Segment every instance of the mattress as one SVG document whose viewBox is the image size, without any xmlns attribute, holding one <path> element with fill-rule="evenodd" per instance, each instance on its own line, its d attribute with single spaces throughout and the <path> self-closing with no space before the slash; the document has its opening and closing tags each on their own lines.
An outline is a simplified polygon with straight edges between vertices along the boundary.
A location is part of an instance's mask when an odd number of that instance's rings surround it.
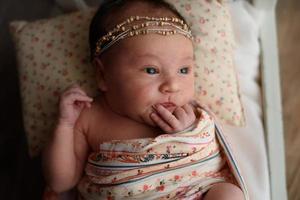
<svg viewBox="0 0 300 200">
<path fill-rule="evenodd" d="M 230 11 L 232 16 L 233 28 L 237 45 L 235 56 L 236 68 L 238 76 L 242 103 L 243 104 L 246 121 L 246 127 L 235 127 L 223 124 L 223 128 L 229 142 L 237 160 L 239 166 L 249 192 L 250 199 L 261 200 L 266 200 L 270 199 L 270 190 L 268 166 L 266 148 L 262 109 L 259 62 L 260 58 L 259 33 L 259 29 L 264 17 L 263 12 L 256 9 L 245 1 L 235 1 L 230 3 Z"/>
</svg>

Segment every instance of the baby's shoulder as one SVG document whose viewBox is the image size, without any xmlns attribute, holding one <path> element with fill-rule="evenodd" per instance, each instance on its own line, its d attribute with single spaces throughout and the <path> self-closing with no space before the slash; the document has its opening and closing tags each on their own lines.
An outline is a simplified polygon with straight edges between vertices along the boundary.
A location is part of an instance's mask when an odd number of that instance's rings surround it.
<svg viewBox="0 0 300 200">
<path fill-rule="evenodd" d="M 80 127 L 85 131 L 83 132 L 88 132 L 88 129 L 89 131 L 92 125 L 93 127 L 95 123 L 96 124 L 99 126 L 103 123 L 96 123 L 103 120 L 102 119 L 104 118 L 104 110 L 103 108 L 97 99 L 91 103 L 91 107 L 85 107 L 81 112 L 77 122 L 79 128 Z"/>
<path fill-rule="evenodd" d="M 103 109 L 99 103 L 98 101 L 94 100 L 94 101 L 89 108 L 87 107 L 83 109 L 79 117 L 78 122 L 78 128 L 81 129 L 82 135 L 83 133 L 85 137 L 87 142 L 93 151 L 97 150 L 99 142 L 102 141 L 103 134 L 99 134 L 101 133 L 106 129 L 106 125 L 107 123 L 105 118 L 105 114 Z"/>
</svg>

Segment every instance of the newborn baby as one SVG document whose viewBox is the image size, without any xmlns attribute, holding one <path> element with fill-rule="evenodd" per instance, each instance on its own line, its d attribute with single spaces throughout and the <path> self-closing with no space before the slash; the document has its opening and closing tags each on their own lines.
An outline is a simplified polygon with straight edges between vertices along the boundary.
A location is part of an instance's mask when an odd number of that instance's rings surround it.
<svg viewBox="0 0 300 200">
<path fill-rule="evenodd" d="M 152 199 L 231 199 L 244 199 L 244 195 L 232 175 L 226 163 L 226 157 L 222 152 L 214 132 L 215 128 L 213 119 L 201 107 L 194 99 L 194 80 L 193 37 L 189 28 L 182 16 L 170 5 L 160 0 L 114 0 L 102 4 L 93 19 L 90 28 L 90 42 L 92 61 L 96 69 L 96 76 L 100 95 L 94 98 L 89 97 L 78 85 L 73 85 L 62 94 L 59 106 L 60 113 L 53 136 L 45 151 L 44 158 L 45 174 L 48 185 L 55 193 L 61 193 L 78 186 L 78 196 L 82 199 L 121 199 L 125 198 Z"/>
</svg>

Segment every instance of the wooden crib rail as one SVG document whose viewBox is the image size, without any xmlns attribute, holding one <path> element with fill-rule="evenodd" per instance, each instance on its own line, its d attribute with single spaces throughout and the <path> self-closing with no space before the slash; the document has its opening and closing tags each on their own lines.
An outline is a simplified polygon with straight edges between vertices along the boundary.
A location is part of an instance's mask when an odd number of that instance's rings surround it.
<svg viewBox="0 0 300 200">
<path fill-rule="evenodd" d="M 282 112 L 281 99 L 280 78 L 279 74 L 280 72 L 278 54 L 276 20 L 276 6 L 277 0 L 254 0 L 253 4 L 255 7 L 264 11 L 264 21 L 261 27 L 260 33 L 261 49 L 262 54 L 261 59 L 262 89 L 263 95 L 264 123 L 265 130 L 269 165 L 271 197 L 272 200 L 287 200 L 285 161 L 283 131 Z"/>
</svg>

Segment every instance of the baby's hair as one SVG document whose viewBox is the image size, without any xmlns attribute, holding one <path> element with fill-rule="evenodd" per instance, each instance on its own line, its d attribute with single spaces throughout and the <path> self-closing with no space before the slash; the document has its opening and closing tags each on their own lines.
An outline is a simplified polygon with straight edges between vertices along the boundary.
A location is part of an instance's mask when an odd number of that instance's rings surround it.
<svg viewBox="0 0 300 200">
<path fill-rule="evenodd" d="M 137 2 L 141 2 L 146 4 L 153 8 L 160 9 L 160 11 L 163 10 L 167 10 L 172 12 L 175 16 L 179 18 L 185 22 L 185 20 L 181 15 L 176 9 L 176 8 L 163 0 L 104 0 L 104 1 L 100 6 L 94 16 L 90 24 L 89 37 L 90 52 L 91 60 L 93 60 L 95 52 L 96 44 L 98 40 L 98 39 L 107 34 L 110 28 L 112 28 L 110 23 L 111 23 L 113 15 L 118 13 L 119 12 L 124 8 L 131 3 Z"/>
</svg>

